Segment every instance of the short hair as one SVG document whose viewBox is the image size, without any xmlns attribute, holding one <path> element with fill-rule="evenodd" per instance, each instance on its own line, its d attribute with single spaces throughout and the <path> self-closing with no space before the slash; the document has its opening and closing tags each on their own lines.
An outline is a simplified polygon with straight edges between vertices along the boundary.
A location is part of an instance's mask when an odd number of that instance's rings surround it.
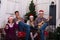
<svg viewBox="0 0 60 40">
<path fill-rule="evenodd" d="M 17 13 L 19 13 L 19 11 L 15 11 L 15 15 Z"/>
</svg>

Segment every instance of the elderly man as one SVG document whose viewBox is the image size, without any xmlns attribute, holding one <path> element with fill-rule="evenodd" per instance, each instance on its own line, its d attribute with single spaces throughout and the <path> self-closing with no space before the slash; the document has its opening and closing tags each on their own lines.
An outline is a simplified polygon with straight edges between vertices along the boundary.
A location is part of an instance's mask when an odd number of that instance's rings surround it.
<svg viewBox="0 0 60 40">
<path fill-rule="evenodd" d="M 41 10 L 40 9 L 39 14 L 35 21 L 35 26 L 37 27 L 38 25 L 38 28 L 40 31 L 41 40 L 44 40 L 44 31 L 45 29 L 48 25 L 49 18 L 47 19 L 42 16 L 44 16 L 44 12 L 45 11 Z"/>
</svg>

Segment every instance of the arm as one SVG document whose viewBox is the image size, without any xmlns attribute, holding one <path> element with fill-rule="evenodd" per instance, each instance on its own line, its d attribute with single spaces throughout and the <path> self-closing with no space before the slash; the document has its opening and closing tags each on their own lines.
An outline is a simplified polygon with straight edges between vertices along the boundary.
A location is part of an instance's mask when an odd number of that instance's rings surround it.
<svg viewBox="0 0 60 40">
<path fill-rule="evenodd" d="M 14 23 L 14 28 L 17 29 L 18 29 L 18 23 Z"/>
<path fill-rule="evenodd" d="M 40 23 L 38 23 L 38 28 L 41 28 L 44 24 L 45 23 L 46 23 L 48 24 L 48 20 L 45 18 L 44 17 Z"/>
<path fill-rule="evenodd" d="M 47 18 L 47 23 L 51 18 L 52 20 L 52 16 L 50 16 Z"/>
<path fill-rule="evenodd" d="M 9 28 L 7 24 L 6 25 L 4 29 L 7 34 L 9 32 Z"/>
<path fill-rule="evenodd" d="M 38 23 L 38 28 L 41 28 L 42 24 L 43 26 L 44 21 L 40 21 L 42 22 Z"/>
<path fill-rule="evenodd" d="M 36 18 L 34 25 L 37 26 L 38 25 L 38 21 L 37 23 L 38 19 Z"/>
<path fill-rule="evenodd" d="M 29 23 L 29 19 L 27 22 L 27 25 L 31 25 Z"/>
</svg>

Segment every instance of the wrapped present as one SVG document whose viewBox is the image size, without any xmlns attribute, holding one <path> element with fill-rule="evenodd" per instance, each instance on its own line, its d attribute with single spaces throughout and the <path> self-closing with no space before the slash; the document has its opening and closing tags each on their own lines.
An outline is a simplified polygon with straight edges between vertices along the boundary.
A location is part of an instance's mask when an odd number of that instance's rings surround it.
<svg viewBox="0 0 60 40">
<path fill-rule="evenodd" d="M 46 31 L 44 31 L 44 35 L 47 36 L 48 36 L 49 33 Z"/>
<path fill-rule="evenodd" d="M 18 32 L 18 37 L 20 38 L 24 38 L 26 35 L 26 33 L 24 32 Z"/>
</svg>

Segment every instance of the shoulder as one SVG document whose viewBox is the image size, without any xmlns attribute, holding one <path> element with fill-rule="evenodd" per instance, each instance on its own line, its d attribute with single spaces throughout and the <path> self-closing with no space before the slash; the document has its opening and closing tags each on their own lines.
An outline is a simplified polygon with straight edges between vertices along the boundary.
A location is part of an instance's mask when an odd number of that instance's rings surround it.
<svg viewBox="0 0 60 40">
<path fill-rule="evenodd" d="M 14 19 L 16 19 L 15 17 Z"/>
<path fill-rule="evenodd" d="M 39 17 L 36 18 L 36 19 L 37 20 Z"/>
<path fill-rule="evenodd" d="M 22 17 L 21 20 L 24 20 Z"/>
<path fill-rule="evenodd" d="M 29 22 L 30 22 L 30 20 L 26 21 Z"/>
<path fill-rule="evenodd" d="M 6 25 L 8 26 L 10 24 L 7 23 Z"/>
<path fill-rule="evenodd" d="M 25 19 L 21 18 L 21 21 L 24 22 L 24 20 Z"/>
<path fill-rule="evenodd" d="M 28 19 L 27 23 L 29 26 L 29 22 L 30 22 Z"/>
<path fill-rule="evenodd" d="M 43 19 L 46 19 L 44 16 Z"/>
<path fill-rule="evenodd" d="M 9 27 L 9 24 L 6 24 L 5 27 Z"/>
</svg>

